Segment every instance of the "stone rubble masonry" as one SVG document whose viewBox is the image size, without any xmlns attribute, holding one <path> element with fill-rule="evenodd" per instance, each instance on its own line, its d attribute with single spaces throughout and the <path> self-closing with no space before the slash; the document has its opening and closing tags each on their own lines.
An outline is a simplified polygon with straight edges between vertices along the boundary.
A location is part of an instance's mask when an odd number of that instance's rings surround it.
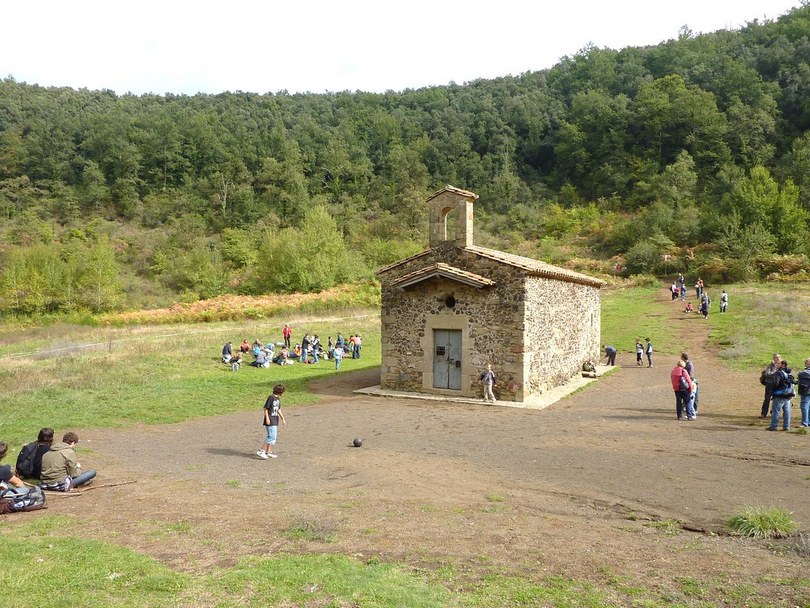
<svg viewBox="0 0 810 608">
<path fill-rule="evenodd" d="M 382 356 L 381 389 L 474 397 L 483 395 L 479 377 L 487 363 L 492 363 L 497 379 L 496 395 L 504 400 L 521 402 L 562 384 L 580 373 L 583 361 L 599 359 L 601 322 L 599 281 L 589 284 L 534 275 L 529 269 L 477 254 L 454 239 L 440 242 L 424 253 L 383 269 L 379 274 L 382 288 Z M 457 329 L 462 331 L 462 387 L 460 391 L 433 388 L 433 329 Z M 390 286 L 397 278 L 440 262 L 496 281 L 494 286 L 478 288 L 440 275 L 402 288 Z M 448 295 L 457 301 L 451 309 L 446 306 Z M 471 234 L 471 226 L 457 232 Z"/>
</svg>

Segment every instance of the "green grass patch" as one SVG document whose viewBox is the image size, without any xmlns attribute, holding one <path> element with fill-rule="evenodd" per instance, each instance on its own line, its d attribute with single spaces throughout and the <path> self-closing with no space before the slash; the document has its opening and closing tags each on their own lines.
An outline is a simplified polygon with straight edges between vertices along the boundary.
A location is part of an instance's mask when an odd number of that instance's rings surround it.
<svg viewBox="0 0 810 608">
<path fill-rule="evenodd" d="M 381 563 L 362 563 L 347 557 L 336 555 L 294 556 L 286 555 L 264 560 L 246 560 L 217 576 L 214 583 L 217 595 L 239 599 L 239 606 L 263 608 L 267 606 L 362 606 L 366 608 L 400 607 L 433 608 L 449 605 L 451 594 L 441 586 L 428 584 L 423 578 L 406 572 L 393 565 Z"/>
<path fill-rule="evenodd" d="M 656 353 L 679 354 L 675 332 L 677 328 L 667 319 L 671 312 L 655 299 L 656 295 L 662 291 L 663 287 L 634 287 L 602 290 L 602 312 L 601 317 L 602 345 L 611 344 L 621 353 L 635 352 L 635 340 L 650 337 Z"/>
<path fill-rule="evenodd" d="M 727 524 L 730 529 L 741 536 L 759 538 L 780 538 L 788 536 L 796 531 L 798 527 L 791 517 L 791 513 L 784 509 L 759 506 L 747 506 L 728 520 Z"/>
<path fill-rule="evenodd" d="M 647 522 L 643 524 L 644 527 L 661 531 L 670 535 L 678 535 L 682 530 L 681 523 L 675 520 L 666 519 L 668 520 L 663 520 Z"/>
<path fill-rule="evenodd" d="M 247 323 L 227 323 L 112 329 L 58 326 L 51 335 L 44 328 L 29 339 L 15 331 L 3 335 L 6 353 L 0 360 L 0 409 L 14 414 L 0 417 L 0 438 L 10 444 L 10 454 L 35 437 L 37 429 L 48 426 L 58 429 L 120 427 L 138 423 L 163 424 L 251 409 L 259 410 L 275 383 L 282 382 L 288 387 L 283 406 L 288 407 L 318 400 L 306 387 L 311 380 L 380 366 L 380 337 L 378 316 L 319 321 L 279 319 Z M 302 338 L 304 331 L 319 334 L 325 345 L 328 335 L 362 333 L 364 340 L 362 359 L 345 358 L 338 372 L 330 360 L 315 365 L 272 366 L 269 370 L 244 365 L 237 373 L 219 361 L 222 346 L 227 339 L 237 344 L 242 340 L 281 341 L 281 326 L 288 321 L 294 326 L 293 340 Z"/>
<path fill-rule="evenodd" d="M 150 558 L 106 542 L 59 536 L 74 524 L 70 517 L 43 515 L 30 520 L 0 521 L 0 569 L 4 574 L 6 597 L 21 598 L 36 596 L 38 605 L 47 608 L 78 606 L 85 608 L 185 608 L 193 606 L 285 608 L 292 606 L 362 606 L 366 608 L 477 608 L 528 607 L 590 608 L 618 606 L 661 608 L 676 606 L 770 606 L 750 584 L 732 584 L 727 581 L 689 577 L 675 578 L 673 588 L 650 588 L 633 578 L 601 572 L 606 579 L 597 584 L 553 575 L 536 580 L 496 573 L 480 576 L 458 572 L 450 565 L 441 565 L 434 570 L 414 570 L 373 557 L 364 562 L 342 555 L 277 555 L 270 558 L 256 556 L 243 559 L 234 566 L 204 574 L 184 574 L 173 571 Z M 182 522 L 163 527 L 171 533 L 190 533 L 191 527 Z M 807 579 L 791 579 L 790 585 L 799 593 L 808 586 Z M 482 565 L 490 561 L 482 556 Z"/>
<path fill-rule="evenodd" d="M 178 596 L 189 590 L 192 580 L 187 576 L 174 572 L 143 555 L 105 543 L 95 541 L 42 535 L 43 527 L 62 527 L 58 524 L 49 526 L 49 522 L 59 521 L 49 517 L 43 517 L 37 526 L 13 530 L 3 529 L 1 535 L 3 549 L 0 553 L 0 569 L 4 574 L 3 594 L 7 599 L 36 597 L 36 604 L 43 608 L 71 606 L 81 606 L 85 608 L 127 607 L 138 608 L 158 608 L 178 606 Z"/>
<path fill-rule="evenodd" d="M 468 608 L 495 608 L 507 606 L 511 608 L 554 606 L 576 608 L 601 608 L 617 604 L 613 602 L 610 594 L 598 590 L 589 584 L 559 577 L 546 577 L 542 582 L 536 583 L 518 577 L 498 575 L 488 575 L 481 580 L 469 593 L 462 597 L 459 605 Z"/>
<path fill-rule="evenodd" d="M 805 359 L 810 353 L 810 285 L 802 283 L 788 284 L 732 284 L 726 287 L 730 300 L 727 313 L 718 313 L 719 290 L 713 290 L 712 312 L 709 316 L 710 340 L 720 348 L 719 356 L 733 368 L 742 370 L 760 369 L 770 362 L 773 354 L 778 352 L 788 361 L 796 374 L 802 368 Z"/>
</svg>

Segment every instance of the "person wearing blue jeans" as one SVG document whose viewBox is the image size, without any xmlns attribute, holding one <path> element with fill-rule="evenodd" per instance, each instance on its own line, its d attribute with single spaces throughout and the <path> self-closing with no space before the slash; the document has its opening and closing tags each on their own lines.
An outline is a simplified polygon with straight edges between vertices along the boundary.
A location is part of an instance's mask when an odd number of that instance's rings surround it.
<svg viewBox="0 0 810 608">
<path fill-rule="evenodd" d="M 810 427 L 810 358 L 805 359 L 805 369 L 800 372 L 797 377 L 798 383 L 798 393 L 801 399 L 800 403 L 801 415 L 802 419 L 800 424 L 804 427 Z"/>
<path fill-rule="evenodd" d="M 766 429 L 770 431 L 776 431 L 778 428 L 780 413 L 783 413 L 783 428 L 786 432 L 790 430 L 791 416 L 791 404 L 790 400 L 782 397 L 774 396 L 772 402 L 771 407 L 772 411 L 770 424 Z"/>
<path fill-rule="evenodd" d="M 773 396 L 771 406 L 771 421 L 766 430 L 773 431 L 778 430 L 779 420 L 781 413 L 783 420 L 783 428 L 786 432 L 790 430 L 791 416 L 791 407 L 790 396 L 784 396 L 780 394 L 789 383 L 788 377 L 790 371 L 785 360 L 782 360 L 782 366 L 776 373 L 774 384 Z"/>
<path fill-rule="evenodd" d="M 97 475 L 95 470 L 88 470 L 81 473 L 81 465 L 77 462 L 74 447 L 79 441 L 78 435 L 74 432 L 66 432 L 62 438 L 62 442 L 53 444 L 48 452 L 42 456 L 42 470 L 40 479 L 42 489 L 65 492 L 90 482 Z"/>
<path fill-rule="evenodd" d="M 684 410 L 686 410 L 686 420 L 695 420 L 695 414 L 692 403 L 691 394 L 694 388 L 694 383 L 685 368 L 685 361 L 679 360 L 671 373 L 671 383 L 676 399 L 676 411 L 678 420 L 684 420 Z"/>
</svg>

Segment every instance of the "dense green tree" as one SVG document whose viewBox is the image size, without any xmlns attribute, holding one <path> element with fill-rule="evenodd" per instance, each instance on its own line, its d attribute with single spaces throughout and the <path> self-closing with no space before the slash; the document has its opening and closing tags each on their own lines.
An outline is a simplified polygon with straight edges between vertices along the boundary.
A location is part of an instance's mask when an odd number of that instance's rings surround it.
<svg viewBox="0 0 810 608">
<path fill-rule="evenodd" d="M 392 252 L 425 246 L 425 197 L 447 184 L 476 191 L 479 242 L 528 253 L 528 242 L 550 257 L 569 260 L 580 255 L 617 255 L 634 248 L 638 269 L 657 268 L 650 260 L 673 243 L 682 248 L 713 243 L 728 230 L 728 216 L 738 217 L 737 235 L 780 253 L 806 253 L 810 204 L 810 6 L 801 5 L 775 21 L 752 22 L 743 28 L 698 35 L 684 28 L 677 38 L 655 46 L 614 50 L 588 46 L 549 69 L 488 80 L 385 93 L 265 94 L 238 92 L 213 95 L 117 95 L 113 92 L 41 87 L 0 79 L 0 242 L 19 251 L 1 261 L 73 286 L 66 302 L 34 289 L 30 297 L 7 286 L 4 293 L 18 295 L 0 306 L 4 310 L 115 306 L 119 292 L 108 282 L 89 299 L 86 247 L 72 242 L 77 231 L 91 244 L 107 233 L 112 259 L 126 275 L 157 283 L 189 296 L 232 290 L 253 292 L 280 287 L 265 273 L 257 281 L 255 271 L 271 259 L 275 240 L 299 249 L 303 238 L 319 251 L 339 239 L 345 249 L 358 252 L 345 267 L 347 277 L 366 273 L 381 259 L 380 243 L 392 242 Z M 339 272 L 322 259 L 322 269 L 292 268 L 307 279 L 299 280 L 273 260 L 288 285 L 313 289 L 337 280 Z M 61 253 L 62 266 L 33 250 L 42 242 Z M 309 212 L 323 208 L 325 230 L 311 230 Z M 601 220 L 593 224 L 584 218 L 592 208 Z"/>
</svg>

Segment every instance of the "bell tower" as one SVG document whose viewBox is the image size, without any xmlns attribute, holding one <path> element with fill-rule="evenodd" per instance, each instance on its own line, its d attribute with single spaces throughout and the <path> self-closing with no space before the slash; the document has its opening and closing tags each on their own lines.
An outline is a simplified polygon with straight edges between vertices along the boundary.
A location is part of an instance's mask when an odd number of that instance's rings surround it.
<svg viewBox="0 0 810 608">
<path fill-rule="evenodd" d="M 458 247 L 468 247 L 473 245 L 473 202 L 479 198 L 477 194 L 448 185 L 428 198 L 430 224 L 429 229 L 429 244 L 432 249 L 443 243 L 452 242 Z M 452 234 L 448 234 L 448 224 L 453 227 Z"/>
</svg>

